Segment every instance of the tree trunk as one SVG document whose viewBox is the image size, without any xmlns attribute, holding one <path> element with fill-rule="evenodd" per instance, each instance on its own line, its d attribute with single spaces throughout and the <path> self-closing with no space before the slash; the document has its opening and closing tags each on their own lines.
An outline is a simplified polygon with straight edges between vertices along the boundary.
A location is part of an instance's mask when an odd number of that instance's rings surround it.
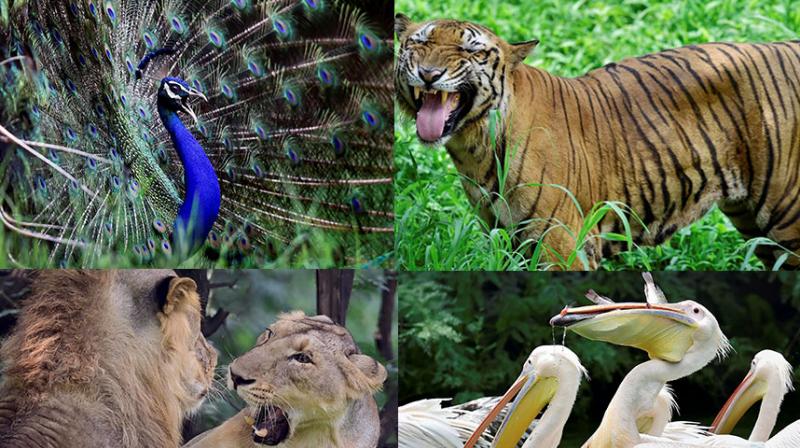
<svg viewBox="0 0 800 448">
<path fill-rule="evenodd" d="M 346 316 L 353 285 L 354 275 L 354 270 L 344 270 L 333 269 L 329 270 L 317 270 L 317 313 L 328 316 L 338 325 L 345 326 L 346 322 Z"/>
<path fill-rule="evenodd" d="M 378 330 L 375 335 L 375 340 L 377 348 L 385 360 L 390 374 L 384 386 L 384 390 L 387 396 L 387 401 L 381 411 L 381 436 L 377 447 L 386 448 L 396 447 L 398 443 L 397 433 L 398 417 L 398 383 L 396 375 L 391 374 L 391 366 L 396 364 L 392 346 L 392 331 L 396 297 L 397 281 L 396 273 L 387 271 L 385 275 L 386 280 L 382 294 L 382 300 L 378 324 Z"/>
</svg>

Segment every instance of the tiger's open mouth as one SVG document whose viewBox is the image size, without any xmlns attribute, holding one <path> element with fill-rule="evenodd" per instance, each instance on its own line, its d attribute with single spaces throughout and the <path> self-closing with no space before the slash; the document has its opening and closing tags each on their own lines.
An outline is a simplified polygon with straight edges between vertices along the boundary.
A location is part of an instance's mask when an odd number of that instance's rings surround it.
<svg viewBox="0 0 800 448">
<path fill-rule="evenodd" d="M 270 446 L 274 446 L 282 442 L 289 436 L 290 430 L 290 426 L 288 418 L 282 409 L 276 406 L 268 405 L 260 407 L 259 412 L 246 420 L 253 427 L 252 438 L 255 443 Z"/>
<path fill-rule="evenodd" d="M 475 96 L 473 88 L 466 88 L 453 92 L 434 90 L 426 90 L 416 86 L 410 86 L 412 96 L 417 113 L 416 118 L 416 125 L 418 137 L 424 142 L 433 143 L 450 134 L 456 129 L 457 125 L 464 117 L 471 108 Z"/>
</svg>

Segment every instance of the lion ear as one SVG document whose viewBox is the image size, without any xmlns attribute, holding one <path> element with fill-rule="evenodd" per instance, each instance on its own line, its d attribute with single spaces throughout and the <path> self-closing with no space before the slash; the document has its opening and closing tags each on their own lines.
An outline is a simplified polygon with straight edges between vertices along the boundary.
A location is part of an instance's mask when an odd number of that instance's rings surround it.
<svg viewBox="0 0 800 448">
<path fill-rule="evenodd" d="M 346 357 L 344 370 L 350 389 L 356 392 L 356 396 L 350 398 L 355 398 L 366 393 L 372 393 L 380 389 L 386 379 L 387 375 L 386 368 L 369 356 L 358 353 L 354 353 Z"/>
<path fill-rule="evenodd" d="M 407 16 L 401 13 L 397 13 L 395 16 L 395 24 L 394 28 L 396 33 L 399 38 L 413 25 L 411 19 Z"/>
<path fill-rule="evenodd" d="M 327 324 L 334 324 L 333 320 L 329 317 L 326 315 L 315 315 L 317 316 L 313 316 L 309 317 L 309 319 Z"/>
<path fill-rule="evenodd" d="M 176 309 L 187 305 L 191 306 L 198 302 L 197 287 L 196 283 L 191 278 L 185 277 L 174 277 L 169 279 L 165 279 L 157 289 L 157 293 L 159 298 L 161 311 L 167 316 Z"/>
<path fill-rule="evenodd" d="M 510 46 L 511 49 L 510 54 L 510 59 L 513 67 L 515 66 L 523 61 L 526 57 L 530 55 L 539 43 L 539 40 L 535 39 L 529 41 L 517 43 L 511 43 Z"/>
</svg>

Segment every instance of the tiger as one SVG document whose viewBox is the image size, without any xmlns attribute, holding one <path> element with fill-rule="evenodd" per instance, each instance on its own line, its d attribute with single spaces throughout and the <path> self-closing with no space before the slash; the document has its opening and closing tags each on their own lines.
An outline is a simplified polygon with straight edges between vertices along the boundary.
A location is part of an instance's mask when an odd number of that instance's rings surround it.
<svg viewBox="0 0 800 448">
<path fill-rule="evenodd" d="M 755 44 L 718 42 L 692 45 L 614 62 L 574 78 L 561 77 L 522 63 L 538 45 L 538 40 L 510 44 L 484 26 L 467 21 L 440 19 L 415 23 L 403 14 L 395 15 L 395 32 L 399 40 L 394 77 L 398 109 L 415 119 L 417 138 L 427 146 L 444 146 L 459 173 L 468 199 L 488 225 L 517 229 L 518 244 L 530 240 L 543 243 L 546 260 L 561 262 L 578 247 L 577 236 L 592 205 L 612 201 L 625 204 L 636 214 L 627 221 L 609 213 L 594 229 L 582 248 L 585 258 L 577 257 L 566 269 L 596 269 L 603 258 L 617 254 L 625 245 L 594 235 L 622 232 L 628 225 L 635 245 L 658 245 L 668 240 L 675 232 L 699 219 L 716 204 L 745 238 L 766 237 L 792 252 L 800 248 L 800 112 L 800 41 Z M 755 252 L 766 263 L 774 263 L 785 251 L 781 247 L 761 245 Z M 785 266 L 796 266 L 800 259 L 791 256 Z"/>
</svg>

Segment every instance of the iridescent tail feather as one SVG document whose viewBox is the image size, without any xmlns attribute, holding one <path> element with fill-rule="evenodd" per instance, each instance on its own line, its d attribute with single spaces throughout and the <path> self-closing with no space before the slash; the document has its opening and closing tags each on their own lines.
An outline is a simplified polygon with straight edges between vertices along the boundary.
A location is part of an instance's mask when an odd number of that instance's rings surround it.
<svg viewBox="0 0 800 448">
<path fill-rule="evenodd" d="M 49 265 L 96 265 L 104 262 L 174 264 L 172 226 L 184 193 L 186 172 L 155 109 L 160 79 L 175 75 L 209 99 L 193 105 L 198 122 L 184 121 L 212 164 L 222 192 L 220 212 L 197 264 L 247 260 L 251 263 L 297 263 L 285 254 L 314 252 L 310 244 L 326 245 L 330 259 L 319 264 L 353 265 L 384 258 L 392 249 L 392 165 L 391 2 L 349 2 L 324 0 L 228 1 L 170 0 L 166 1 L 56 2 L 32 0 L 11 12 L 11 28 L 0 36 L 1 122 L 3 185 L 2 217 L 9 255 L 18 260 L 26 251 L 47 249 Z M 141 59 L 162 48 L 169 48 L 140 64 Z M 298 263 L 314 264 L 312 255 Z"/>
</svg>

